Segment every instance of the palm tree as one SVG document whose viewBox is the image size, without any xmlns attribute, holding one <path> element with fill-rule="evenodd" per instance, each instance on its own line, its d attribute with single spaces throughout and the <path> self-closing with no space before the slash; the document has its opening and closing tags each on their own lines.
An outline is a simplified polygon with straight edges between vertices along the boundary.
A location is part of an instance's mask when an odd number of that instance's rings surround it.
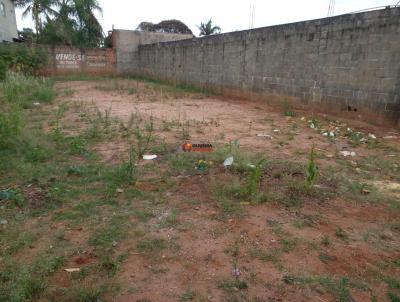
<svg viewBox="0 0 400 302">
<path fill-rule="evenodd" d="M 79 40 L 83 43 L 89 45 L 95 46 L 98 42 L 104 38 L 104 33 L 101 25 L 94 13 L 96 11 L 102 14 L 102 9 L 99 4 L 97 0 L 72 0 L 74 9 L 74 14 L 77 19 L 78 23 L 79 31 Z"/>
<path fill-rule="evenodd" d="M 40 33 L 43 27 L 42 17 L 43 18 L 47 19 L 51 16 L 55 16 L 56 12 L 53 8 L 56 3 L 56 0 L 16 0 L 15 3 L 17 7 L 20 7 L 25 9 L 22 16 L 26 17 L 30 14 L 35 25 L 36 34 Z"/>
<path fill-rule="evenodd" d="M 213 26 L 212 21 L 212 19 L 209 20 L 209 21 L 205 23 L 201 23 L 201 25 L 197 27 L 200 31 L 200 36 L 207 36 L 215 34 L 219 34 L 221 32 L 221 28 L 218 26 Z"/>
</svg>

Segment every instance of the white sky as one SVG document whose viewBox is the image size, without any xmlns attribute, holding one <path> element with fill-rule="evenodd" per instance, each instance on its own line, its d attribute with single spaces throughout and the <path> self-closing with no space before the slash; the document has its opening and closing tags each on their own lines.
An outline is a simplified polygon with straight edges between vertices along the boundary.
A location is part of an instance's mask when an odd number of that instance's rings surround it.
<svg viewBox="0 0 400 302">
<path fill-rule="evenodd" d="M 223 32 L 248 29 L 250 25 L 250 7 L 252 3 L 255 7 L 255 27 L 260 27 L 326 17 L 330 0 L 203 0 L 199 1 L 189 0 L 151 0 L 145 1 L 123 0 L 99 0 L 103 10 L 103 16 L 98 16 L 105 33 L 114 25 L 116 29 L 135 29 L 141 21 L 147 21 L 155 23 L 168 19 L 179 19 L 188 25 L 196 35 L 198 34 L 197 25 L 211 17 L 215 24 L 220 26 Z M 397 4 L 398 0 L 336 0 L 335 15 L 351 12 L 373 7 Z M 19 29 L 26 27 L 33 27 L 32 21 L 28 18 L 22 19 L 21 14 L 22 10 L 17 9 L 17 21 Z"/>
</svg>

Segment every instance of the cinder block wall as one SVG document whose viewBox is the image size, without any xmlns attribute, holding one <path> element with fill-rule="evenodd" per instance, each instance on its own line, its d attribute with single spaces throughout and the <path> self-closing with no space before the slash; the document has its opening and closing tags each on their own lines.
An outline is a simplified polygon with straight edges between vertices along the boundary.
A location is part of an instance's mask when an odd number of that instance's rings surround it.
<svg viewBox="0 0 400 302">
<path fill-rule="evenodd" d="M 225 93 L 232 92 L 244 94 L 256 94 L 263 97 L 282 101 L 290 101 L 314 110 L 335 112 L 375 123 L 395 123 L 399 126 L 400 118 L 400 7 L 356 14 L 350 14 L 334 17 L 230 33 L 203 38 L 138 46 L 137 51 L 132 51 L 127 61 L 132 63 L 123 71 L 169 80 L 209 87 Z"/>
<path fill-rule="evenodd" d="M 113 42 L 113 46 L 115 50 L 116 62 L 117 69 L 119 73 L 132 73 L 137 71 L 139 65 L 137 53 L 139 45 L 143 45 L 152 44 L 160 42 L 181 40 L 186 39 L 190 39 L 194 36 L 189 35 L 166 33 L 145 32 L 141 31 L 123 30 L 117 30 L 119 29 L 113 31 L 112 38 Z"/>
</svg>

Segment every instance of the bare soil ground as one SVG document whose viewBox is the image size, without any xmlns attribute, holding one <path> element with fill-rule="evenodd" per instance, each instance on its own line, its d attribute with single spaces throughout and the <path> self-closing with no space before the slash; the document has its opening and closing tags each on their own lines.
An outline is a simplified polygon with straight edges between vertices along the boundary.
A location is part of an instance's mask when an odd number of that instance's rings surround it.
<svg viewBox="0 0 400 302">
<path fill-rule="evenodd" d="M 68 141 L 67 149 L 75 150 L 53 167 L 52 172 L 65 166 L 62 176 L 35 175 L 36 180 L 26 179 L 19 184 L 28 200 L 31 213 L 19 225 L 9 224 L 7 247 L 22 240 L 20 233 L 32 234 L 31 240 L 26 240 L 7 254 L 13 260 L 30 266 L 40 255 L 61 256 L 64 260 L 47 278 L 47 289 L 37 300 L 44 301 L 341 301 L 399 301 L 400 285 L 400 135 L 396 129 L 382 128 L 359 122 L 305 112 L 293 112 L 288 108 L 274 108 L 263 102 L 229 98 L 138 80 L 108 79 L 93 81 L 66 81 L 57 83 L 58 98 L 54 104 L 34 109 L 32 113 L 47 135 Z M 215 152 L 208 154 L 183 153 L 180 149 L 184 142 L 213 143 Z M 318 176 L 314 183 L 307 183 L 310 154 L 314 146 Z M 155 161 L 133 160 L 143 146 L 144 153 L 159 155 Z M 36 210 L 54 199 L 60 200 L 59 205 L 40 211 Z M 223 161 L 231 155 L 236 159 L 232 167 L 224 167 Z M 204 160 L 206 168 L 198 170 L 199 160 Z M 76 273 L 65 272 L 66 268 L 78 268 Z M 343 151 L 355 152 L 345 157 Z"/>
</svg>

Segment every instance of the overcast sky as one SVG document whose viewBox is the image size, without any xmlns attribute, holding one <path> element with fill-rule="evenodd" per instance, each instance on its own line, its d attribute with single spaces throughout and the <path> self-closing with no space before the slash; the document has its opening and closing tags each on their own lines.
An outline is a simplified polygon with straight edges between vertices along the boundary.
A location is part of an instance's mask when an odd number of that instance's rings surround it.
<svg viewBox="0 0 400 302">
<path fill-rule="evenodd" d="M 157 23 L 162 20 L 171 19 L 179 19 L 188 25 L 197 36 L 198 32 L 196 25 L 210 18 L 226 32 L 250 28 L 250 21 L 251 5 L 255 7 L 254 27 L 260 27 L 318 18 L 326 17 L 330 0 L 213 0 L 203 0 L 199 1 L 187 0 L 150 0 L 146 1 L 124 0 L 99 0 L 103 10 L 103 15 L 98 17 L 106 33 L 113 25 L 117 29 L 135 29 L 141 21 L 146 21 Z M 336 0 L 335 15 L 342 14 L 379 6 L 392 5 L 396 4 L 399 0 Z M 26 27 L 34 27 L 30 18 L 21 19 L 21 10 L 17 10 L 17 20 L 19 29 Z"/>
</svg>

